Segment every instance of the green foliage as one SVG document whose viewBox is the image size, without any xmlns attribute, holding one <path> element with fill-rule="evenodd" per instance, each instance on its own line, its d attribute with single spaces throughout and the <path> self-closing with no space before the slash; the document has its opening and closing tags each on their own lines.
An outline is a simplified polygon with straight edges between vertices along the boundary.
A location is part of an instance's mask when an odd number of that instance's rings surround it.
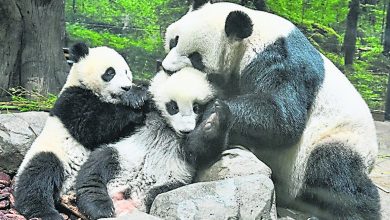
<svg viewBox="0 0 390 220">
<path fill-rule="evenodd" d="M 348 68 L 344 67 L 343 52 L 341 47 L 345 28 L 345 22 L 348 11 L 348 0 L 310 0 L 294 1 L 282 0 L 274 1 L 268 0 L 267 4 L 271 11 L 290 20 L 298 26 L 304 33 L 315 47 L 331 60 L 339 68 L 345 72 L 347 76 L 366 101 L 371 109 L 384 110 L 384 101 L 387 82 L 387 75 L 390 71 L 390 63 L 389 59 L 381 54 L 383 50 L 381 39 L 383 36 L 384 0 L 372 1 L 372 4 L 361 4 L 361 10 L 358 25 L 358 36 L 356 58 L 354 65 Z"/>
<path fill-rule="evenodd" d="M 19 87 L 17 88 L 13 88 L 8 91 L 11 96 L 11 102 L 0 102 L 0 111 L 3 110 L 9 111 L 10 110 L 15 110 L 23 112 L 28 111 L 49 111 L 53 106 L 57 99 L 57 96 L 49 93 L 46 97 L 34 91 L 29 91 L 23 88 Z"/>
<path fill-rule="evenodd" d="M 349 80 L 353 83 L 355 87 L 359 92 L 365 100 L 371 109 L 379 109 L 384 110 L 384 106 L 383 99 L 385 95 L 386 87 L 385 87 L 387 80 L 387 76 L 383 75 L 374 75 L 367 72 L 363 70 L 364 71 L 356 71 L 352 74 L 348 75 Z"/>
<path fill-rule="evenodd" d="M 267 4 L 271 11 L 286 18 L 295 22 L 307 20 L 315 23 L 319 23 L 325 25 L 330 25 L 344 20 L 348 11 L 348 0 L 306 0 L 298 1 L 280 0 L 274 1 L 268 0 Z"/>
<path fill-rule="evenodd" d="M 114 1 L 108 0 L 66 0 L 66 8 L 67 32 L 71 42 L 81 41 L 86 42 L 92 47 L 105 45 L 115 48 L 130 61 L 137 59 L 129 64 L 136 78 L 149 78 L 153 75 L 155 64 L 155 60 L 163 56 L 163 39 L 162 30 L 165 30 L 166 26 L 174 21 L 175 17 L 167 15 L 178 8 L 170 8 L 170 0 L 150 0 L 146 1 L 126 0 L 118 0 Z M 166 17 L 162 18 L 163 14 Z"/>
<path fill-rule="evenodd" d="M 149 38 L 143 39 L 136 39 L 122 36 L 113 34 L 108 31 L 104 31 L 98 32 L 94 30 L 89 29 L 78 23 L 72 24 L 67 24 L 67 30 L 73 40 L 77 40 L 81 41 L 86 42 L 90 45 L 97 46 L 108 46 L 114 48 L 118 50 L 123 50 L 130 47 L 137 47 L 145 49 L 148 52 L 152 52 L 158 48 L 154 48 L 161 43 L 161 38 L 157 39 L 153 41 L 153 40 Z"/>
<path fill-rule="evenodd" d="M 386 74 L 390 72 L 390 64 L 389 59 L 382 55 L 382 48 L 384 9 L 387 0 L 362 1 L 360 15 L 358 25 L 358 36 L 356 58 L 353 66 L 346 68 L 344 64 L 342 46 L 349 0 L 304 0 L 300 1 L 278 0 L 267 0 L 266 5 L 271 12 L 286 18 L 298 26 L 318 50 L 333 61 L 337 67 L 344 71 L 350 80 L 359 91 L 372 109 L 383 109 L 383 101 L 385 96 Z M 67 32 L 71 42 L 78 41 L 83 41 L 93 46 L 107 45 L 116 49 L 126 57 L 135 78 L 149 78 L 154 75 L 155 61 L 164 57 L 163 44 L 163 35 L 167 26 L 176 20 L 189 9 L 183 0 L 150 0 L 146 1 L 132 0 L 66 0 L 66 10 Z M 239 4 L 240 0 L 226 0 Z M 248 6 L 254 7 L 254 5 L 248 1 Z"/>
</svg>

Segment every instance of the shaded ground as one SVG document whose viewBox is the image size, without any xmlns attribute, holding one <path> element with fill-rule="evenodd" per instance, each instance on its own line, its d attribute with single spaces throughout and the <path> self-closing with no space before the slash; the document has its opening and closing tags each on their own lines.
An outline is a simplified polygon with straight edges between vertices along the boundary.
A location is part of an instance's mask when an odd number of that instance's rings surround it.
<svg viewBox="0 0 390 220">
<path fill-rule="evenodd" d="M 370 175 L 372 179 L 377 186 L 381 197 L 382 215 L 382 220 L 390 220 L 390 122 L 376 122 L 377 133 L 378 137 L 379 145 L 379 154 L 374 168 Z"/>
</svg>

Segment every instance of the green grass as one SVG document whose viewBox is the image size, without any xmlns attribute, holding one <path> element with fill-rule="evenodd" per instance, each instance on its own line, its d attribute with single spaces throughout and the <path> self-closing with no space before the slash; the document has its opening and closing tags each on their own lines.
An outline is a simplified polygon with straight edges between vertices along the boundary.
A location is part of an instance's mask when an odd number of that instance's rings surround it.
<svg viewBox="0 0 390 220">
<path fill-rule="evenodd" d="M 0 111 L 19 111 L 23 112 L 30 111 L 48 111 L 52 108 L 54 104 L 57 99 L 57 96 L 52 94 L 45 96 L 33 91 L 29 91 L 23 88 L 19 87 L 17 88 L 12 88 L 7 91 L 11 97 L 11 101 L 5 102 L 0 102 Z"/>
</svg>

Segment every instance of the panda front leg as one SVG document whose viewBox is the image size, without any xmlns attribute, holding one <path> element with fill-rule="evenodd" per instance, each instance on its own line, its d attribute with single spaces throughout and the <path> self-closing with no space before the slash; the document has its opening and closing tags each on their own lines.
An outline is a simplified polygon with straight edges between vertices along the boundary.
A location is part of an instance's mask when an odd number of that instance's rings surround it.
<svg viewBox="0 0 390 220">
<path fill-rule="evenodd" d="M 55 205 L 59 202 L 62 185 L 65 179 L 63 164 L 56 155 L 50 152 L 42 152 L 35 155 L 29 162 L 20 174 L 18 174 L 15 191 L 15 207 L 20 213 L 29 219 L 35 217 L 40 218 L 43 220 L 63 220 L 63 218 L 55 208 Z"/>
<path fill-rule="evenodd" d="M 367 175 L 366 168 L 360 155 L 342 143 L 328 143 L 316 147 L 311 153 L 307 162 L 303 185 L 300 194 L 297 199 L 297 208 L 304 210 L 323 219 L 346 219 L 350 220 L 361 219 L 380 219 L 380 203 L 378 191 L 376 187 Z"/>
<path fill-rule="evenodd" d="M 76 191 L 77 205 L 81 212 L 89 218 L 93 220 L 103 218 L 113 217 L 115 213 L 113 202 L 107 191 L 107 184 L 117 173 L 120 169 L 120 164 L 119 164 L 117 151 L 112 148 L 102 148 L 92 152 L 88 159 L 81 167 L 76 180 Z"/>
<path fill-rule="evenodd" d="M 306 126 L 307 112 L 307 100 L 294 91 L 277 91 L 266 93 L 257 93 L 241 95 L 225 100 L 232 114 L 232 128 L 229 135 L 229 144 L 234 145 L 241 145 L 246 147 L 257 148 L 259 147 L 277 149 L 283 147 L 287 147 L 292 146 L 298 142 Z"/>
<path fill-rule="evenodd" d="M 186 161 L 191 165 L 196 168 L 207 166 L 221 155 L 222 151 L 226 149 L 229 129 L 230 129 L 231 115 L 229 108 L 223 101 L 218 100 L 213 103 L 207 107 L 205 114 L 202 120 L 198 126 L 191 132 L 188 135 L 184 140 L 183 147 L 185 154 Z"/>
</svg>

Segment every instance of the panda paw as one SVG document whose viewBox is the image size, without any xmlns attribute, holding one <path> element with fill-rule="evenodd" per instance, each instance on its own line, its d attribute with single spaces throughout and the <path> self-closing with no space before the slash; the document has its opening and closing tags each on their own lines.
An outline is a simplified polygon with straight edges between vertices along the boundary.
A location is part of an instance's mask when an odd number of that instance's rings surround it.
<svg viewBox="0 0 390 220">
<path fill-rule="evenodd" d="M 131 108 L 138 109 L 142 108 L 148 100 L 149 100 L 150 96 L 148 92 L 147 88 L 143 87 L 133 86 L 130 90 L 124 93 L 121 98 L 124 105 L 130 106 Z"/>
<path fill-rule="evenodd" d="M 55 209 L 51 209 L 48 213 L 45 214 L 40 217 L 41 220 L 64 220 L 63 216 L 56 210 Z"/>
<path fill-rule="evenodd" d="M 223 102 L 219 100 L 218 100 L 213 104 L 211 113 L 204 123 L 203 132 L 205 138 L 209 140 L 212 140 L 220 137 L 224 135 L 223 134 L 227 132 L 230 123 L 231 117 L 231 113 L 228 106 Z"/>
<path fill-rule="evenodd" d="M 81 205 L 83 206 L 78 205 L 82 212 L 84 214 L 89 217 L 89 219 L 95 220 L 96 219 L 113 217 L 115 214 L 115 210 L 113 202 L 111 200 L 103 199 L 102 200 L 88 201 L 88 204 Z"/>
</svg>

